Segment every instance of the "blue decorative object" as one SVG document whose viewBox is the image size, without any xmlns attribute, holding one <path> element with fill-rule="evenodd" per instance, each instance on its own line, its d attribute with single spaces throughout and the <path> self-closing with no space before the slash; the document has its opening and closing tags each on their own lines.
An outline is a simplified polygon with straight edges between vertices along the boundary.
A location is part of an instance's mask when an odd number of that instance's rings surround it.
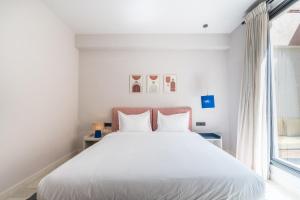
<svg viewBox="0 0 300 200">
<path fill-rule="evenodd" d="M 101 138 L 102 137 L 102 133 L 101 130 L 96 130 L 95 133 L 94 137 L 97 138 Z"/>
<path fill-rule="evenodd" d="M 208 95 L 204 96 L 201 96 L 202 109 L 203 108 L 215 108 L 214 95 Z"/>
<path fill-rule="evenodd" d="M 199 134 L 206 139 L 219 139 L 222 137 L 220 135 L 213 133 L 197 133 Z"/>
</svg>

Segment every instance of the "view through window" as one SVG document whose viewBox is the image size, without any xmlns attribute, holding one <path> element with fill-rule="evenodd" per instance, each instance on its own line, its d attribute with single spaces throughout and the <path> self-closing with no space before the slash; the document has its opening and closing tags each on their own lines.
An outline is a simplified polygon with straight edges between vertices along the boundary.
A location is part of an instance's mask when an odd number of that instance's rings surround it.
<svg viewBox="0 0 300 200">
<path fill-rule="evenodd" d="M 270 35 L 271 39 L 272 51 L 273 91 L 272 93 L 274 106 L 273 107 L 273 152 L 272 159 L 273 159 L 295 169 L 300 170 L 300 1 L 298 1 L 290 7 L 271 22 L 271 30 Z"/>
</svg>

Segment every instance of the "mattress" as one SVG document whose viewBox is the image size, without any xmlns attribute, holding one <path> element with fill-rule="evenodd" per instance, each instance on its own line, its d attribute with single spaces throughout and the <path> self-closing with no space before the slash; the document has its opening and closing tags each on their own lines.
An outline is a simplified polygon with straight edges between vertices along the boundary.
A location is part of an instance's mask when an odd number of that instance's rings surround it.
<svg viewBox="0 0 300 200">
<path fill-rule="evenodd" d="M 189 132 L 187 133 L 166 133 L 162 132 L 154 133 L 117 133 L 108 134 L 99 142 L 87 149 L 58 168 L 41 180 L 38 187 L 38 199 L 41 200 L 97 200 L 201 200 L 255 200 L 263 198 L 264 190 L 264 181 L 250 170 L 233 157 L 208 142 L 196 133 Z"/>
</svg>

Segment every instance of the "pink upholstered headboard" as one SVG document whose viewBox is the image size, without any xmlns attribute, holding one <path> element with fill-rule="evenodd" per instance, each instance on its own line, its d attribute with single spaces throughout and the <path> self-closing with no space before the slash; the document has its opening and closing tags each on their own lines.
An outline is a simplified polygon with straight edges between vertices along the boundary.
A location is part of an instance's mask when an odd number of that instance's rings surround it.
<svg viewBox="0 0 300 200">
<path fill-rule="evenodd" d="M 167 115 L 183 113 L 189 112 L 190 117 L 189 118 L 189 129 L 192 130 L 192 109 L 189 107 L 172 107 L 168 108 L 153 108 L 152 121 L 152 128 L 154 132 L 157 128 L 157 119 L 158 111 L 159 111 L 163 114 Z"/>
<path fill-rule="evenodd" d="M 143 113 L 147 111 L 150 111 L 151 119 L 152 120 L 152 108 L 148 107 L 142 107 L 138 108 L 134 107 L 116 107 L 112 109 L 112 131 L 114 132 L 119 130 L 119 124 L 118 115 L 118 111 L 122 112 L 122 113 L 130 115 L 131 114 L 139 114 Z M 152 125 L 152 121 L 151 122 Z"/>
</svg>

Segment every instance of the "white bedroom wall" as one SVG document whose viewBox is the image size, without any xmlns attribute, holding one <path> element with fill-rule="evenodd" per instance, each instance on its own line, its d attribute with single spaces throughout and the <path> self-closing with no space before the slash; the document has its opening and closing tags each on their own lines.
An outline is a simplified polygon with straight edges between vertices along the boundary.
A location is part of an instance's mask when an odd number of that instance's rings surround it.
<svg viewBox="0 0 300 200">
<path fill-rule="evenodd" d="M 228 96 L 227 87 L 228 75 L 227 71 L 228 41 L 227 36 L 220 35 L 227 42 L 218 44 L 219 49 L 203 47 L 200 43 L 189 50 L 185 42 L 192 39 L 188 36 L 184 36 L 180 44 L 171 47 L 167 45 L 163 46 L 158 41 L 153 41 L 154 45 L 149 48 L 149 43 L 145 42 L 146 38 L 140 39 L 138 43 L 142 45 L 138 47 L 134 46 L 137 42 L 134 40 L 127 43 L 128 38 L 123 36 L 113 42 L 114 48 L 107 44 L 107 39 L 108 35 L 105 35 L 106 42 L 98 42 L 99 46 L 83 48 L 84 44 L 81 41 L 80 57 L 79 100 L 80 126 L 81 134 L 85 134 L 92 122 L 97 120 L 106 121 L 111 121 L 111 108 L 117 106 L 166 106 L 170 107 L 175 106 L 191 106 L 193 109 L 193 125 L 195 130 L 220 132 L 223 136 L 225 149 L 229 149 L 229 139 Z M 129 74 L 141 73 L 145 75 L 155 73 L 162 75 L 168 73 L 177 74 L 178 84 L 178 91 L 174 94 L 164 94 L 162 91 L 158 94 L 129 94 Z M 208 94 L 215 94 L 216 108 L 203 110 L 201 107 L 200 96 Z M 207 123 L 206 127 L 195 127 L 195 121 L 204 121 Z M 118 45 L 121 44 L 131 44 L 127 49 L 125 45 Z M 202 40 L 198 38 L 195 42 Z M 95 44 L 96 43 L 89 42 L 89 44 Z"/>
<path fill-rule="evenodd" d="M 245 26 L 241 25 L 235 29 L 230 35 L 230 47 L 228 59 L 228 81 L 229 79 L 228 85 L 229 105 L 228 105 L 230 109 L 229 114 L 229 120 L 230 142 L 231 146 L 230 147 L 230 151 L 235 155 L 236 150 L 237 134 L 237 126 L 238 114 L 241 84 L 242 76 L 242 72 L 244 64 L 245 40 Z"/>
<path fill-rule="evenodd" d="M 0 7 L 0 130 L 0 193 L 6 189 L 43 168 L 54 161 L 74 151 L 78 142 L 78 52 L 75 47 L 74 33 L 68 28 L 38 0 L 0 0 Z"/>
</svg>

